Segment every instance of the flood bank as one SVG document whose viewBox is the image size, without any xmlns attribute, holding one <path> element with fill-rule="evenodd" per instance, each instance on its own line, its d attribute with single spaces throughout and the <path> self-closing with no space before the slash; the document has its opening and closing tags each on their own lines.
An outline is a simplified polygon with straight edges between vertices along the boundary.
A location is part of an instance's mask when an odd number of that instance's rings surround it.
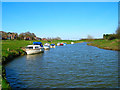
<svg viewBox="0 0 120 90">
<path fill-rule="evenodd" d="M 15 58 L 19 56 L 27 55 L 26 54 L 26 52 L 22 49 L 16 49 L 18 50 L 14 50 L 10 51 L 8 55 L 6 56 L 2 56 L 2 65 L 5 65 L 6 64 Z"/>
<path fill-rule="evenodd" d="M 87 44 L 88 45 L 97 47 L 103 49 L 109 50 L 120 51 L 120 40 L 118 39 L 114 39 L 116 40 L 95 40 Z"/>
<path fill-rule="evenodd" d="M 4 67 L 4 65 L 5 65 L 17 57 L 21 56 L 26 55 L 26 52 L 22 49 L 16 49 L 18 50 L 14 50 L 10 51 L 9 55 L 7 57 L 3 56 L 2 57 L 2 89 L 7 88 L 11 89 L 11 87 L 9 83 L 6 78 L 6 71 Z"/>
<path fill-rule="evenodd" d="M 6 78 L 6 72 L 4 67 L 2 67 L 2 89 L 11 89 L 11 87 L 9 83 Z"/>
</svg>

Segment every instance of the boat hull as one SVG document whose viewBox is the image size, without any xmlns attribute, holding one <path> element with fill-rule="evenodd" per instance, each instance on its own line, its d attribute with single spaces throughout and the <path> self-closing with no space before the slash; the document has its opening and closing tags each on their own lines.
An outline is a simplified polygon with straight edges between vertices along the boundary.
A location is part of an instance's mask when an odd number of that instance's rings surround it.
<svg viewBox="0 0 120 90">
<path fill-rule="evenodd" d="M 74 44 L 74 42 L 71 42 L 71 44 Z"/>
<path fill-rule="evenodd" d="M 57 46 L 60 46 L 60 43 L 57 43 Z"/>
<path fill-rule="evenodd" d="M 61 43 L 60 46 L 63 46 L 63 43 Z"/>
<path fill-rule="evenodd" d="M 26 52 L 28 55 L 31 54 L 41 53 L 44 52 L 44 48 L 40 48 L 42 49 L 38 49 L 26 50 Z"/>
<path fill-rule="evenodd" d="M 50 48 L 55 48 L 55 46 L 50 46 Z"/>
<path fill-rule="evenodd" d="M 49 50 L 50 49 L 49 45 L 48 47 L 44 47 L 44 50 Z"/>
</svg>

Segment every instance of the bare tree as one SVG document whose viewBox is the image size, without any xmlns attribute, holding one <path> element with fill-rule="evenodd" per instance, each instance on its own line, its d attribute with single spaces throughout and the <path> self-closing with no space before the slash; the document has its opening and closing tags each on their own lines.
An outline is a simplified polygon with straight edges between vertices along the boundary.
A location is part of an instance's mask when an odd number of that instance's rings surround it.
<svg viewBox="0 0 120 90">
<path fill-rule="evenodd" d="M 87 39 L 93 39 L 93 38 L 90 34 L 89 36 L 88 34 Z"/>
<path fill-rule="evenodd" d="M 119 40 L 120 38 L 120 25 L 116 31 L 116 35 Z"/>
</svg>

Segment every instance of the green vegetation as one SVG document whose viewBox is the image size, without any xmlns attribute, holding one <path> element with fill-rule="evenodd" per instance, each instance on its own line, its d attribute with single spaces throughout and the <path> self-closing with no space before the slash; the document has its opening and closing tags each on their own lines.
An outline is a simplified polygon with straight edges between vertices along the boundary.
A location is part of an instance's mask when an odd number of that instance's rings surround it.
<svg viewBox="0 0 120 90">
<path fill-rule="evenodd" d="M 52 44 L 50 43 L 58 44 L 56 43 L 61 42 L 65 43 L 66 42 L 68 44 L 72 43 L 70 42 L 74 42 L 77 43 L 82 41 L 65 40 L 53 40 L 52 42 L 50 41 L 51 42 L 47 41 L 38 41 L 36 40 L 32 41 L 26 40 L 28 41 L 22 40 L 2 40 L 2 61 L 3 63 L 7 60 L 12 58 L 12 56 L 16 57 L 15 56 L 23 55 L 26 53 L 21 49 L 30 44 L 31 44 L 36 41 L 37 42 L 42 42 L 43 44 L 45 43 L 49 43 Z"/>
<path fill-rule="evenodd" d="M 116 31 L 115 33 L 111 34 L 103 34 L 103 39 L 110 40 L 116 39 L 120 39 L 120 26 L 119 26 Z"/>
<path fill-rule="evenodd" d="M 88 45 L 95 46 L 99 48 L 111 50 L 119 50 L 120 52 L 120 46 L 119 48 L 120 42 L 120 40 L 119 39 L 115 39 L 113 40 L 94 40 L 90 43 L 86 44 Z"/>
<path fill-rule="evenodd" d="M 65 40 L 53 40 L 52 42 L 50 41 L 40 41 L 36 40 L 32 41 L 28 40 L 24 41 L 26 40 L 2 40 L 2 61 L 3 65 L 10 61 L 11 59 L 17 56 L 24 55 L 25 55 L 25 51 L 24 53 L 23 48 L 24 48 L 28 45 L 33 43 L 34 42 L 42 42 L 43 44 L 45 43 L 49 43 L 52 44 L 50 43 L 58 44 L 56 43 L 61 42 L 65 43 L 66 42 L 68 44 L 72 43 L 70 42 L 74 42 L 77 43 L 82 41 Z M 0 70 L 2 70 L 2 88 L 11 88 L 9 84 L 6 79 L 5 74 L 5 72 L 4 65 L 2 69 L 1 68 Z"/>
<path fill-rule="evenodd" d="M 2 78 L 2 89 L 8 88 L 6 89 L 11 88 L 7 81 L 5 81 L 7 80 Z"/>
<path fill-rule="evenodd" d="M 87 42 L 92 42 L 87 44 L 90 45 L 105 49 L 114 50 L 120 50 L 120 48 L 118 47 L 120 43 L 120 40 L 119 39 L 109 40 L 101 40 L 103 39 L 99 40 L 90 39 L 86 40 L 88 39 L 85 40 L 75 40 L 77 41 L 73 40 L 57 40 L 49 41 L 45 41 L 41 40 L 43 41 L 36 40 L 32 41 L 28 40 L 24 41 L 26 40 L 2 40 L 2 60 L 3 64 L 6 64 L 8 62 L 14 57 L 22 55 L 25 55 L 25 52 L 23 50 L 26 46 L 33 43 L 34 42 L 42 42 L 44 45 L 44 43 L 48 43 L 52 44 L 52 43 L 56 44 L 60 42 L 66 43 L 69 44 L 72 42 L 76 43 Z M 2 88 L 10 88 L 10 86 L 8 82 L 6 81 L 5 72 L 4 66 L 3 65 L 2 72 L 2 77 L 3 75 L 2 82 Z"/>
<path fill-rule="evenodd" d="M 5 75 L 5 71 L 4 67 L 0 66 L 2 67 L 1 71 L 2 69 L 2 79 L 1 77 L 2 83 L 2 89 L 9 88 L 10 89 L 11 88 L 9 84 L 6 79 Z"/>
</svg>

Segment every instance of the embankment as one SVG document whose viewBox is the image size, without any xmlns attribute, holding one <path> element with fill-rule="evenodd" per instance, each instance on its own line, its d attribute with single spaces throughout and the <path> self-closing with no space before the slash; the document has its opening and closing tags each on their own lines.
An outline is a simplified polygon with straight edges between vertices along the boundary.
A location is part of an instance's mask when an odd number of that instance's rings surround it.
<svg viewBox="0 0 120 90">
<path fill-rule="evenodd" d="M 56 43 L 61 42 L 69 44 L 72 42 L 77 43 L 84 42 L 82 41 L 78 40 L 80 41 L 66 40 L 53 40 L 52 42 L 46 41 L 31 41 L 27 40 L 29 41 L 21 40 L 2 40 L 2 88 L 11 88 L 9 84 L 6 79 L 6 74 L 4 66 L 6 64 L 12 60 L 16 57 L 23 55 L 25 55 L 26 54 L 24 50 L 23 49 L 24 47 L 28 45 L 33 43 L 34 42 L 42 42 L 43 44 L 45 43 L 49 43 L 52 44 L 50 43 L 58 44 Z"/>
<path fill-rule="evenodd" d="M 89 45 L 94 46 L 102 49 L 111 50 L 120 51 L 120 40 L 116 39 L 112 40 L 94 40 L 90 43 L 86 44 Z"/>
<path fill-rule="evenodd" d="M 11 88 L 9 83 L 7 82 L 6 77 L 6 72 L 4 66 L 6 64 L 12 60 L 16 57 L 23 55 L 27 54 L 26 53 L 25 51 L 21 49 L 19 49 L 15 50 L 10 51 L 9 55 L 7 56 L 9 57 L 2 56 L 2 89 L 9 88 L 10 89 Z"/>
</svg>

